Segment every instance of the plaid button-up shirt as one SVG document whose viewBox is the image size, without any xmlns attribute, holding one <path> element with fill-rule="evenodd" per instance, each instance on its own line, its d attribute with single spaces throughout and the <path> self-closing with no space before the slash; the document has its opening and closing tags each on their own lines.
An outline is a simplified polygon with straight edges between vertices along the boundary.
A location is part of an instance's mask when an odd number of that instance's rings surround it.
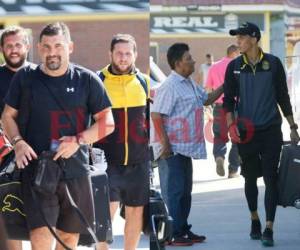
<svg viewBox="0 0 300 250">
<path fill-rule="evenodd" d="M 162 85 L 158 89 L 154 101 L 152 112 L 160 113 L 164 119 L 164 127 L 168 135 L 173 152 L 197 159 L 203 159 L 207 157 L 203 129 L 203 104 L 208 98 L 206 91 L 195 83 L 191 78 L 185 78 L 173 71 L 171 73 Z"/>
</svg>

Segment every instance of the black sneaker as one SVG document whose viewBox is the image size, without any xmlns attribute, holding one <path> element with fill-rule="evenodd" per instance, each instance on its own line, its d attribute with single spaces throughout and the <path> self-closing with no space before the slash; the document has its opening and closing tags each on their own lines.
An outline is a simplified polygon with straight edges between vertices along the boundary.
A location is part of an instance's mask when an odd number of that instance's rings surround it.
<svg viewBox="0 0 300 250">
<path fill-rule="evenodd" d="M 181 236 L 182 237 L 177 237 L 173 238 L 173 239 L 170 245 L 173 246 L 191 246 L 193 245 L 193 241 L 185 237 Z"/>
<path fill-rule="evenodd" d="M 250 220 L 252 221 L 251 224 L 251 230 L 250 235 L 251 239 L 256 240 L 257 240 L 261 239 L 262 235 L 261 230 L 261 225 L 260 220 Z"/>
<path fill-rule="evenodd" d="M 273 230 L 269 228 L 266 228 L 263 233 L 262 235 L 261 242 L 262 240 L 262 245 L 267 247 L 271 247 L 274 246 L 273 234 Z"/>
<path fill-rule="evenodd" d="M 193 233 L 192 231 L 188 231 L 187 236 L 188 240 L 189 239 L 194 243 L 201 243 L 206 240 L 206 237 L 202 235 L 198 235 Z"/>
</svg>

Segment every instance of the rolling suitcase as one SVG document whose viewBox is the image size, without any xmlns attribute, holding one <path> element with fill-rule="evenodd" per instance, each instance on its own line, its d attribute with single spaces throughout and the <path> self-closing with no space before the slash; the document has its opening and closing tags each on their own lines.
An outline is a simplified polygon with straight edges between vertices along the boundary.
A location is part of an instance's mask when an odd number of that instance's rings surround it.
<svg viewBox="0 0 300 250">
<path fill-rule="evenodd" d="M 107 176 L 105 172 L 100 170 L 96 170 L 91 173 L 91 177 L 93 193 L 94 200 L 95 214 L 95 233 L 99 241 L 102 242 L 112 243 L 113 240 L 112 227 L 109 204 L 110 203 L 109 196 L 109 192 L 108 181 Z M 79 245 L 87 246 L 91 246 L 94 242 L 91 236 L 87 234 L 80 234 Z"/>
<path fill-rule="evenodd" d="M 144 216 L 144 224 L 143 231 L 145 235 L 150 235 L 150 250 L 165 250 L 165 242 L 171 241 L 172 237 L 172 226 L 173 220 L 169 215 L 167 207 L 159 192 L 151 187 L 150 192 L 150 197 L 149 204 L 145 208 L 144 212 L 145 212 L 147 216 Z"/>
<path fill-rule="evenodd" d="M 278 204 L 284 207 L 291 206 L 295 207 L 300 209 L 300 145 L 285 144 L 282 148 L 281 157 L 279 165 L 279 172 L 278 183 L 279 195 Z"/>
</svg>

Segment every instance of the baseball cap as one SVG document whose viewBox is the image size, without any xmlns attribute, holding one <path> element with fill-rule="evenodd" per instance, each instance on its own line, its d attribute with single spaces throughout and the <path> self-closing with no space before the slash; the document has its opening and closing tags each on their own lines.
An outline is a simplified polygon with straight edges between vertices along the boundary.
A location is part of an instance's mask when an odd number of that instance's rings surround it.
<svg viewBox="0 0 300 250">
<path fill-rule="evenodd" d="M 261 36 L 260 30 L 257 25 L 254 24 L 249 22 L 244 22 L 239 28 L 235 29 L 231 29 L 229 32 L 229 34 L 233 36 L 238 35 L 248 35 L 252 37 L 256 37 L 258 42 L 260 40 Z"/>
</svg>

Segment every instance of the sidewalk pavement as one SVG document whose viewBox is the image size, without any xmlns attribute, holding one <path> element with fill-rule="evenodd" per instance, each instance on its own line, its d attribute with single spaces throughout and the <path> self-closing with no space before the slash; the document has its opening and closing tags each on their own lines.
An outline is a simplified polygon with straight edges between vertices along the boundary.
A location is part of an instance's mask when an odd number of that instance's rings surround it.
<svg viewBox="0 0 300 250">
<path fill-rule="evenodd" d="M 229 250 L 244 250 L 265 249 L 261 245 L 260 241 L 256 241 L 250 240 L 249 234 L 250 230 L 250 222 L 248 210 L 242 186 L 243 182 L 242 176 L 241 178 L 229 180 L 227 179 L 208 181 L 200 181 L 196 186 L 196 190 L 193 194 L 192 210 L 188 221 L 193 224 L 192 230 L 196 233 L 205 235 L 207 238 L 206 243 L 196 244 L 190 247 L 176 247 L 172 246 L 165 248 L 168 250 Z M 278 207 L 274 231 L 274 237 L 275 243 L 274 250 L 298 250 L 300 246 L 300 226 L 299 222 L 300 216 L 300 210 L 293 208 L 284 208 Z M 265 216 L 263 204 L 263 200 L 264 186 L 259 186 L 259 212 L 263 223 Z M 198 192 L 200 189 L 209 186 L 219 187 L 221 190 L 213 191 L 206 190 Z M 225 191 L 221 188 L 228 185 L 236 187 Z"/>
</svg>

